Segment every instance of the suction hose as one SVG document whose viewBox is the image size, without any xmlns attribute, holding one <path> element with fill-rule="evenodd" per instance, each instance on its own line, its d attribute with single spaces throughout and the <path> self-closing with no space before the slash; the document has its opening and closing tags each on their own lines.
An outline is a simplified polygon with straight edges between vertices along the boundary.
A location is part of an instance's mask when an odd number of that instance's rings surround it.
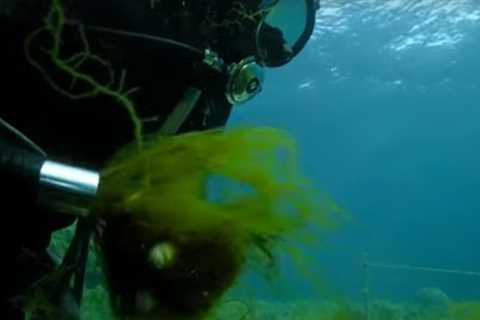
<svg viewBox="0 0 480 320">
<path fill-rule="evenodd" d="M 19 146 L 10 142 L 0 140 L 0 177 L 7 187 L 16 194 L 23 194 L 25 197 L 25 201 L 33 201 L 37 202 L 39 206 L 46 207 L 60 213 L 70 214 L 78 216 L 87 216 L 97 193 L 99 182 L 99 173 L 89 170 L 68 165 L 50 160 L 43 156 Z"/>
</svg>

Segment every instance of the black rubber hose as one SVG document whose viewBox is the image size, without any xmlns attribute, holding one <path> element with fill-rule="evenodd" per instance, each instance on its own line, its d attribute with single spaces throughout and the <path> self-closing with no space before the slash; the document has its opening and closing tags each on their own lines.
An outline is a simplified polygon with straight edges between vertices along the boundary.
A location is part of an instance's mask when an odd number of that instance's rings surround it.
<svg viewBox="0 0 480 320">
<path fill-rule="evenodd" d="M 36 195 L 38 188 L 40 173 L 41 168 L 46 159 L 30 150 L 11 142 L 0 138 L 0 181 L 3 190 L 7 190 L 7 194 L 13 195 L 15 196 L 20 195 L 26 199 L 35 200 Z"/>
</svg>

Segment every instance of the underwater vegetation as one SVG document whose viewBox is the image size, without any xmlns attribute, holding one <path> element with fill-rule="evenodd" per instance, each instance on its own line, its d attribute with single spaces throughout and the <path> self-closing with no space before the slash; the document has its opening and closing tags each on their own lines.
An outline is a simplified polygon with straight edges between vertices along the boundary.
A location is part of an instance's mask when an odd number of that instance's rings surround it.
<svg viewBox="0 0 480 320">
<path fill-rule="evenodd" d="M 298 242 L 305 243 L 314 238 L 304 228 L 308 225 L 317 225 L 327 229 L 334 225 L 329 216 L 335 208 L 321 199 L 298 170 L 293 141 L 280 131 L 269 128 L 245 128 L 240 129 L 191 133 L 168 138 L 160 137 L 146 143 L 141 152 L 133 144 L 115 156 L 104 171 L 96 212 L 97 217 L 105 222 L 97 237 L 104 260 L 111 299 L 118 302 L 117 311 L 121 314 L 137 313 L 140 308 L 144 314 L 160 315 L 168 319 L 184 318 L 193 319 L 205 317 L 229 288 L 233 286 L 246 264 L 254 258 L 266 268 L 273 268 L 277 262 L 273 251 L 280 246 L 288 254 L 288 238 L 293 237 Z M 295 258 L 300 264 L 305 263 L 300 256 Z"/>
<path fill-rule="evenodd" d="M 212 320 L 225 320 L 229 319 L 234 320 L 240 319 L 273 320 L 379 320 L 472 320 L 479 319 L 480 302 L 476 301 L 460 302 L 451 302 L 448 311 L 444 313 L 439 313 L 434 310 L 428 311 L 424 310 L 421 304 L 413 303 L 395 303 L 383 300 L 379 300 L 374 302 L 371 312 L 367 318 L 360 305 L 353 303 L 329 301 L 318 302 L 314 301 L 300 301 L 288 303 L 274 303 L 258 301 L 247 307 L 246 304 L 242 307 L 240 302 L 225 306 L 232 309 L 230 313 L 223 311 L 222 315 L 210 318 Z"/>
<path fill-rule="evenodd" d="M 50 0 L 50 8 L 44 20 L 44 25 L 34 31 L 26 38 L 24 46 L 24 53 L 28 62 L 43 75 L 46 82 L 58 93 L 72 100 L 91 98 L 101 95 L 109 97 L 115 100 L 120 108 L 124 109 L 128 113 L 134 128 L 134 138 L 140 148 L 143 138 L 143 124 L 138 116 L 134 102 L 130 97 L 138 88 L 126 88 L 125 84 L 126 78 L 126 71 L 122 70 L 119 75 L 111 66 L 108 60 L 91 52 L 90 44 L 83 27 L 78 23 L 75 27 L 76 31 L 74 35 L 69 33 L 68 37 L 74 37 L 79 39 L 78 52 L 66 52 L 63 44 L 67 27 L 67 18 L 65 14 L 64 4 L 62 0 Z M 94 66 L 98 69 L 102 70 L 104 74 L 100 77 L 90 74 L 82 69 L 89 69 L 85 66 Z M 52 66 L 55 71 L 55 75 L 50 70 L 47 66 Z M 48 38 L 46 42 L 44 37 Z"/>
<path fill-rule="evenodd" d="M 333 300 L 315 301 L 311 300 L 286 302 L 276 302 L 257 300 L 227 299 L 214 308 L 214 310 L 205 320 L 367 320 L 360 304 L 353 302 L 337 302 Z M 417 302 L 405 303 L 377 300 L 372 305 L 371 313 L 368 318 L 370 320 L 479 320 L 480 301 L 465 301 L 451 302 L 447 311 L 439 314 L 436 310 L 426 310 L 422 304 Z M 87 291 L 84 304 L 82 308 L 82 319 L 114 320 L 115 319 L 105 298 L 107 294 L 105 288 L 99 287 Z"/>
</svg>

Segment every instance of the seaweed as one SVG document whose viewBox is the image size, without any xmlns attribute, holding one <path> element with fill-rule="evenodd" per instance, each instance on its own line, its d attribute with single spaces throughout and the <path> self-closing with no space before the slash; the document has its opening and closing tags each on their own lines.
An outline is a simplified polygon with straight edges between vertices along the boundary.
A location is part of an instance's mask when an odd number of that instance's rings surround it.
<svg viewBox="0 0 480 320">
<path fill-rule="evenodd" d="M 217 130 L 190 133 L 167 138 L 158 137 L 146 142 L 145 147 L 140 151 L 132 145 L 119 152 L 103 172 L 99 198 L 95 211 L 98 218 L 105 221 L 105 226 L 96 234 L 104 257 L 111 299 L 118 314 L 129 315 L 142 314 L 143 318 L 199 319 L 207 315 L 227 290 L 232 287 L 253 252 L 274 264 L 274 248 L 280 245 L 280 241 L 291 237 L 298 241 L 309 239 L 303 227 L 313 222 L 326 228 L 330 212 L 317 202 L 316 193 L 299 171 L 296 162 L 294 142 L 283 131 L 268 128 L 241 128 L 232 130 Z M 175 253 L 166 254 L 174 261 L 160 267 L 151 262 L 152 251 L 159 247 L 173 247 Z M 231 181 L 230 187 L 223 186 L 214 200 L 209 196 L 208 183 L 212 177 L 222 177 Z"/>
</svg>

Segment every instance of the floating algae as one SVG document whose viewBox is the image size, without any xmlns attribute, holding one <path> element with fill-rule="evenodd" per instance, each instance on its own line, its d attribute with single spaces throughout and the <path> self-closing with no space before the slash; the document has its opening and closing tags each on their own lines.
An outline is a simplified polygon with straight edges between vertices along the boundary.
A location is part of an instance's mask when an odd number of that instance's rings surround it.
<svg viewBox="0 0 480 320">
<path fill-rule="evenodd" d="M 328 221 L 328 213 L 316 203 L 315 193 L 297 170 L 294 143 L 284 132 L 267 128 L 225 130 L 190 133 L 168 138 L 162 137 L 153 138 L 140 150 L 133 144 L 118 153 L 104 170 L 95 213 L 105 224 L 96 234 L 105 260 L 107 280 L 113 306 L 117 313 L 131 319 L 196 319 L 205 316 L 237 279 L 252 251 L 259 252 L 272 261 L 275 241 L 295 234 L 297 238 L 302 227 L 316 219 L 322 223 Z M 226 187 L 213 199 L 209 195 L 208 185 L 212 177 L 222 177 L 233 182 L 231 188 Z M 237 185 L 250 187 L 248 193 Z"/>
</svg>

